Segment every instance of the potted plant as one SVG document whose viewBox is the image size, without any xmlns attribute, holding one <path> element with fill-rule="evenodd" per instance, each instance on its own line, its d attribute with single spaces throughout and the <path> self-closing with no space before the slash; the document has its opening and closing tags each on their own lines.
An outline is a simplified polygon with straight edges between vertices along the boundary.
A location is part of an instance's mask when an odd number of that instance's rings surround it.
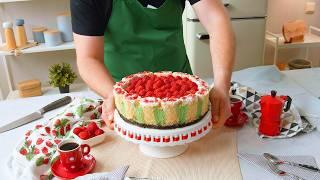
<svg viewBox="0 0 320 180">
<path fill-rule="evenodd" d="M 73 83 L 77 77 L 77 76 L 73 71 L 69 63 L 63 63 L 61 64 L 56 64 L 52 65 L 49 69 L 49 80 L 50 78 L 49 84 L 54 87 L 58 87 L 61 94 L 62 93 L 69 93 L 69 85 Z"/>
</svg>

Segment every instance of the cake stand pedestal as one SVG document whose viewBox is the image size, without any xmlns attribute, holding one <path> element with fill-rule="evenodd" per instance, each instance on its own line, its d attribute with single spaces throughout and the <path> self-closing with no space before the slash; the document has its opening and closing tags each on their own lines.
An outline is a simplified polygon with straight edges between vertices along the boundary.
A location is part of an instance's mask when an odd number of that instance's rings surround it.
<svg viewBox="0 0 320 180">
<path fill-rule="evenodd" d="M 184 153 L 188 149 L 188 144 L 197 140 L 203 137 L 210 132 L 212 128 L 211 115 L 210 111 L 198 122 L 192 125 L 180 128 L 172 129 L 157 129 L 145 128 L 137 126 L 127 122 L 122 119 L 117 111 L 115 111 L 115 120 L 114 118 L 115 125 L 115 129 L 116 133 L 126 140 L 134 143 L 139 144 L 139 148 L 142 153 L 148 156 L 158 158 L 168 158 L 175 157 Z"/>
</svg>

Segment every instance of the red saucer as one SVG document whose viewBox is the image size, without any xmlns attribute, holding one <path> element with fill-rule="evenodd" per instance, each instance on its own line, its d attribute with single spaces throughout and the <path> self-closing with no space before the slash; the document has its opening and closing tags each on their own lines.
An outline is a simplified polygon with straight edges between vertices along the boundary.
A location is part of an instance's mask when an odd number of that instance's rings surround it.
<svg viewBox="0 0 320 180">
<path fill-rule="evenodd" d="M 248 120 L 248 116 L 243 112 L 240 112 L 240 116 L 239 114 L 238 119 L 239 120 L 235 121 L 232 116 L 226 120 L 225 125 L 225 126 L 232 127 L 240 127 L 244 125 Z"/>
<path fill-rule="evenodd" d="M 95 158 L 92 155 L 88 154 L 90 155 L 85 155 L 82 161 L 83 163 L 83 168 L 77 172 L 71 172 L 66 169 L 60 162 L 60 158 L 57 159 L 51 166 L 51 171 L 55 177 L 59 178 L 60 179 L 73 179 L 79 176 L 82 176 L 87 174 L 90 173 L 95 166 L 96 162 Z"/>
</svg>

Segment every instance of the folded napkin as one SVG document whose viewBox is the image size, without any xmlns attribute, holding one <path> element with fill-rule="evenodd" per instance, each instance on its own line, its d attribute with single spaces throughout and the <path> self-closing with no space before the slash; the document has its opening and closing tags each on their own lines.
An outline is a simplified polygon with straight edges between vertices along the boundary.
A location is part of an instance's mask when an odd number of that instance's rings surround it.
<svg viewBox="0 0 320 180">
<path fill-rule="evenodd" d="M 244 153 L 240 153 L 238 154 L 239 158 L 246 160 L 249 163 L 257 167 L 264 169 L 267 173 L 268 175 L 272 176 L 272 174 L 276 177 L 281 178 L 287 180 L 295 180 L 295 179 L 289 176 L 279 176 L 274 173 L 269 167 L 268 165 L 268 161 L 262 156 L 264 155 L 248 154 Z M 318 173 L 289 165 L 285 164 L 284 164 L 276 166 L 279 168 L 279 169 L 285 171 L 285 172 L 293 174 L 307 180 L 315 180 L 320 179 L 320 173 Z M 283 160 L 290 161 L 303 164 L 311 165 L 318 168 L 315 158 L 311 156 L 278 156 L 279 158 Z M 269 177 L 266 175 L 261 175 L 261 177 Z"/>
<path fill-rule="evenodd" d="M 98 173 L 90 174 L 76 178 L 76 180 L 123 180 L 125 177 L 127 171 L 129 167 L 130 166 L 125 166 L 109 173 Z"/>
<path fill-rule="evenodd" d="M 8 167 L 15 179 L 52 179 L 53 176 L 50 170 L 50 165 L 57 160 L 58 153 L 56 150 L 57 145 L 64 139 L 73 138 L 70 132 L 76 127 L 88 124 L 89 122 L 94 121 L 101 127 L 104 122 L 100 119 L 101 115 L 101 101 L 84 98 L 75 98 L 66 108 L 43 124 L 38 124 L 32 129 L 26 132 L 26 134 L 21 136 L 21 141 L 13 151 L 9 158 Z"/>
<path fill-rule="evenodd" d="M 302 133 L 308 133 L 313 131 L 316 127 L 305 117 L 301 117 L 299 113 L 293 104 L 288 112 L 283 113 L 281 117 L 282 119 L 280 134 L 279 136 L 267 136 L 260 134 L 258 135 L 262 138 L 287 138 L 295 136 Z M 235 82 L 233 82 L 231 88 L 234 91 L 236 95 L 241 97 L 244 105 L 242 111 L 246 113 L 250 119 L 252 125 L 256 128 L 258 133 L 258 126 L 260 119 L 261 115 L 261 111 L 260 100 L 262 95 L 253 89 Z"/>
</svg>

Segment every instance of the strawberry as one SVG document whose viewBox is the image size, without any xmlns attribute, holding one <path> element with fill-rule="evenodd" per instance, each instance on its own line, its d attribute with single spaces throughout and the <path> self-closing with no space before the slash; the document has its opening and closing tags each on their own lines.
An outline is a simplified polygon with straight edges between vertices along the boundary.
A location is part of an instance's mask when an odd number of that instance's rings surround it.
<svg viewBox="0 0 320 180">
<path fill-rule="evenodd" d="M 36 142 L 36 145 L 38 145 L 42 144 L 44 140 L 42 138 L 38 138 Z"/>
<path fill-rule="evenodd" d="M 43 164 L 48 164 L 49 162 L 49 158 L 45 158 L 43 161 Z"/>
<path fill-rule="evenodd" d="M 90 117 L 91 120 L 96 119 L 96 114 L 94 112 Z"/>
<path fill-rule="evenodd" d="M 33 154 L 37 155 L 37 154 L 41 153 L 40 152 L 38 148 L 34 148 Z"/>
<path fill-rule="evenodd" d="M 45 127 L 45 130 L 47 134 L 50 134 L 51 129 L 49 128 L 51 127 Z"/>
<path fill-rule="evenodd" d="M 47 153 L 48 155 L 48 148 L 47 147 L 43 147 L 41 151 L 42 151 L 42 153 L 46 155 Z"/>
<path fill-rule="evenodd" d="M 42 125 L 36 125 L 35 128 L 38 129 L 44 126 Z"/>
<path fill-rule="evenodd" d="M 54 145 L 49 141 L 46 141 L 46 145 L 50 148 Z"/>
<path fill-rule="evenodd" d="M 26 137 L 27 135 L 27 137 L 31 135 L 32 131 L 33 130 L 30 130 L 28 131 L 27 132 L 25 135 Z"/>
<path fill-rule="evenodd" d="M 94 134 L 96 135 L 94 136 L 97 136 L 103 134 L 105 132 L 101 129 L 97 129 Z"/>
<path fill-rule="evenodd" d="M 72 117 L 75 115 L 72 113 L 66 113 L 65 116 Z"/>
<path fill-rule="evenodd" d="M 82 139 L 85 140 L 89 139 L 90 137 L 89 132 L 87 131 L 83 131 L 81 132 L 80 132 L 78 136 Z"/>
<path fill-rule="evenodd" d="M 27 140 L 29 141 L 26 141 L 26 146 L 29 147 L 31 145 L 32 141 L 31 140 Z"/>
<path fill-rule="evenodd" d="M 58 119 L 56 120 L 54 125 L 56 126 L 60 126 L 61 125 L 61 121 L 62 120 Z"/>
<path fill-rule="evenodd" d="M 90 122 L 87 127 L 88 131 L 90 131 L 91 134 L 95 134 L 93 133 L 98 129 L 99 129 L 96 123 L 94 122 Z"/>
<path fill-rule="evenodd" d="M 57 135 L 57 131 L 56 130 L 52 130 L 51 134 L 56 137 Z"/>
<path fill-rule="evenodd" d="M 57 146 L 61 141 L 62 140 L 56 139 L 55 138 L 54 142 Z"/>
<path fill-rule="evenodd" d="M 78 135 L 82 130 L 82 128 L 80 127 L 78 127 L 74 129 L 73 132 L 74 134 Z"/>
<path fill-rule="evenodd" d="M 65 135 L 65 132 L 64 127 L 61 127 L 59 133 L 60 131 L 60 135 L 63 136 Z"/>
<path fill-rule="evenodd" d="M 66 128 L 66 132 L 69 132 L 71 128 L 71 125 L 69 124 L 67 124 Z"/>
<path fill-rule="evenodd" d="M 20 154 L 25 155 L 28 153 L 26 149 L 25 148 L 21 148 L 20 150 Z"/>
</svg>

